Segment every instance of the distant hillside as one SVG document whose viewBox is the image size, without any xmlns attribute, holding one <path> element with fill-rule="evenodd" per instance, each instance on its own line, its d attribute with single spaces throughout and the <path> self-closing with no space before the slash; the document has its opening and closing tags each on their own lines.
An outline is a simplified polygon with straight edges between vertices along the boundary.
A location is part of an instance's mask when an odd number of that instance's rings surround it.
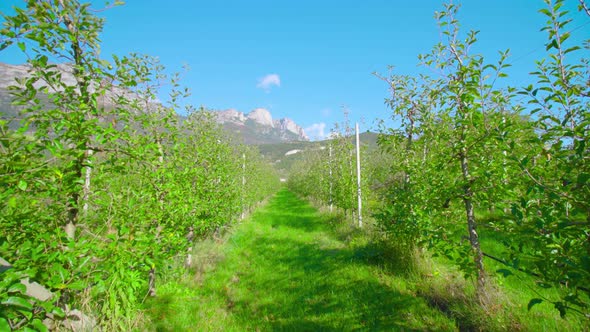
<svg viewBox="0 0 590 332">
<path fill-rule="evenodd" d="M 322 149 L 326 149 L 329 145 L 330 140 L 310 142 L 309 141 L 289 142 L 273 144 L 267 144 L 259 145 L 258 148 L 262 155 L 268 160 L 273 163 L 275 167 L 283 177 L 287 177 L 290 172 L 293 165 L 296 161 L 304 158 L 306 153 Z M 370 151 L 377 149 L 378 147 L 377 143 L 378 133 L 368 132 L 364 132 L 359 135 L 361 146 Z M 355 136 L 349 138 L 354 145 Z"/>
</svg>

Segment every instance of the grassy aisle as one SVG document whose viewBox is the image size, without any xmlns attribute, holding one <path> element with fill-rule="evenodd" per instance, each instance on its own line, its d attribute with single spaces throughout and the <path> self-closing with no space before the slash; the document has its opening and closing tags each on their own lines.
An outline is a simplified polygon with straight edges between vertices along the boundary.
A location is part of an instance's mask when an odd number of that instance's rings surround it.
<svg viewBox="0 0 590 332">
<path fill-rule="evenodd" d="M 392 330 L 455 330 L 455 323 L 404 288 L 403 281 L 381 274 L 379 269 L 368 263 L 367 249 L 360 246 L 352 249 L 334 235 L 325 217 L 288 191 L 282 190 L 265 206 L 244 223 L 236 227 L 233 234 L 225 244 L 210 244 L 202 248 L 202 264 L 207 265 L 212 260 L 219 260 L 213 269 L 188 281 L 169 283 L 159 290 L 160 297 L 149 305 L 148 311 L 156 323 L 155 330 L 223 331 L 311 331 Z"/>
</svg>

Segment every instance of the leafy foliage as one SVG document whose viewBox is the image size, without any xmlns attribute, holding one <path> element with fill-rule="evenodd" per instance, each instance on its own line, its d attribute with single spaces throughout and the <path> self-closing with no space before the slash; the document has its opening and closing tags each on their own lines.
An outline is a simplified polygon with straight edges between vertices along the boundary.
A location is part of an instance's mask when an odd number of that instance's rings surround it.
<svg viewBox="0 0 590 332">
<path fill-rule="evenodd" d="M 353 130 L 346 121 L 342 125 L 342 130 L 337 124 L 331 134 L 332 138 L 323 146 L 314 151 L 307 152 L 304 158 L 295 163 L 290 174 L 288 184 L 291 190 L 305 197 L 314 199 L 331 207 L 336 207 L 347 213 L 357 213 L 357 183 L 355 147 L 351 140 L 353 136 Z M 364 164 L 363 158 L 367 155 L 361 146 L 361 164 Z M 366 193 L 367 185 L 361 180 L 362 191 Z"/>
<path fill-rule="evenodd" d="M 468 53 L 476 41 L 477 33 L 471 32 L 461 40 L 455 16 L 458 6 L 446 5 L 444 11 L 436 14 L 445 41 L 435 46 L 430 54 L 420 56 L 421 62 L 440 74 L 437 78 L 422 76 L 418 78 L 394 75 L 385 79 L 392 89 L 392 98 L 387 101 L 401 123 L 401 131 L 391 131 L 382 137 L 381 145 L 385 151 L 399 157 L 392 160 L 393 180 L 391 186 L 382 193 L 386 199 L 382 212 L 376 215 L 384 233 L 397 242 L 420 243 L 455 262 L 467 276 L 477 275 L 479 298 L 485 298 L 485 273 L 476 227 L 475 211 L 495 214 L 498 218 L 482 225 L 504 234 L 506 262 L 514 269 L 522 269 L 540 278 L 537 285 L 541 287 L 556 287 L 562 290 L 562 299 L 532 299 L 528 309 L 543 301 L 552 302 L 563 316 L 568 309 L 587 314 L 588 296 L 583 285 L 588 285 L 588 233 L 588 150 L 586 146 L 588 130 L 588 64 L 587 59 L 565 60 L 565 55 L 574 55 L 580 46 L 564 47 L 570 33 L 563 32 L 570 20 L 562 9 L 563 1 L 547 1 L 548 9 L 540 10 L 548 19 L 547 23 L 549 60 L 537 61 L 538 70 L 532 74 L 538 81 L 520 90 L 512 88 L 496 89 L 496 81 L 506 76 L 508 52 L 501 52 L 498 64 L 486 64 L 481 56 Z M 515 93 L 527 95 L 532 109 L 519 104 Z M 468 234 L 456 222 L 467 213 Z M 466 206 L 462 212 L 458 205 L 462 202 Z M 511 275 L 509 270 L 503 269 L 503 274 Z"/>
<path fill-rule="evenodd" d="M 131 328 L 140 304 L 148 294 L 155 295 L 155 277 L 168 273 L 175 266 L 174 261 L 188 253 L 194 240 L 212 233 L 235 219 L 278 188 L 278 178 L 255 150 L 232 142 L 205 110 L 184 109 L 190 115 L 184 120 L 177 115 L 182 101 L 190 92 L 179 85 L 180 74 L 167 75 L 165 69 L 155 58 L 136 54 L 114 58 L 112 63 L 99 57 L 99 38 L 104 22 L 89 11 L 89 5 L 71 1 L 44 2 L 28 1 L 25 9 L 16 8 L 16 16 L 4 16 L 3 48 L 16 45 L 29 56 L 30 76 L 12 86 L 14 103 L 22 107 L 22 120 L 15 130 L 9 129 L 8 121 L 0 122 L 0 256 L 12 263 L 13 268 L 3 272 L 0 287 L 0 325 L 15 329 L 25 327 L 43 330 L 41 322 L 45 317 L 63 318 L 64 308 L 82 308 L 97 315 L 100 325 L 109 330 Z M 19 281 L 24 278 L 39 282 L 51 290 L 55 296 L 45 303 L 27 297 Z M 164 102 L 156 102 L 164 88 L 170 93 Z"/>
<path fill-rule="evenodd" d="M 520 199 L 514 202 L 511 209 L 515 224 L 514 231 L 521 235 L 518 247 L 526 246 L 528 251 L 512 250 L 512 256 L 521 257 L 525 254 L 527 269 L 543 276 L 543 282 L 539 286 L 565 287 L 562 301 L 552 301 L 561 314 L 565 315 L 567 309 L 581 310 L 588 315 L 588 287 L 590 280 L 590 222 L 589 149 L 587 145 L 589 138 L 590 119 L 588 110 L 590 105 L 590 83 L 587 78 L 589 71 L 588 59 L 578 53 L 583 49 L 578 45 L 570 45 L 568 28 L 571 20 L 563 7 L 564 1 L 546 1 L 547 8 L 539 11 L 547 20 L 546 25 L 542 30 L 547 33 L 547 45 L 548 59 L 537 61 L 537 70 L 531 74 L 538 81 L 522 89 L 519 93 L 526 96 L 532 108 L 531 112 L 535 117 L 535 125 L 538 135 L 535 139 L 533 148 L 527 154 L 510 156 L 512 164 L 523 172 L 526 191 L 522 191 Z M 588 39 L 584 48 L 588 50 Z"/>
<path fill-rule="evenodd" d="M 458 5 L 448 4 L 435 15 L 440 27 L 442 40 L 427 54 L 419 56 L 421 64 L 435 74 L 418 76 L 394 75 L 382 78 L 391 89 L 391 97 L 386 100 L 400 128 L 385 129 L 379 140 L 381 154 L 367 155 L 363 165 L 370 165 L 365 175 L 375 198 L 377 211 L 374 215 L 381 238 L 409 256 L 418 248 L 424 248 L 455 263 L 467 277 L 476 279 L 477 296 L 482 303 L 487 302 L 486 280 L 490 272 L 485 270 L 478 229 L 485 227 L 485 234 L 500 239 L 504 266 L 498 273 L 513 278 L 513 271 L 524 271 L 536 278 L 534 287 L 558 289 L 559 298 L 546 298 L 540 294 L 529 302 L 529 309 L 542 302 L 550 302 L 563 315 L 572 311 L 588 316 L 590 273 L 590 214 L 588 145 L 590 93 L 588 59 L 580 52 L 589 46 L 570 45 L 570 32 L 566 32 L 571 20 L 561 1 L 546 0 L 546 8 L 539 12 L 548 19 L 543 30 L 547 33 L 547 58 L 537 62 L 537 69 L 530 77 L 537 81 L 523 88 L 506 87 L 503 81 L 509 69 L 509 51 L 500 52 L 498 61 L 490 64 L 480 55 L 472 53 L 477 41 L 478 32 L 461 33 L 457 19 Z M 319 152 L 302 164 L 291 180 L 293 190 L 328 204 L 333 200 L 336 206 L 348 210 L 351 200 L 346 198 L 352 191 L 346 167 L 348 158 L 336 148 L 333 168 L 325 151 Z M 331 174 L 335 174 L 334 181 L 327 181 Z M 483 220 L 480 216 L 495 216 Z"/>
</svg>

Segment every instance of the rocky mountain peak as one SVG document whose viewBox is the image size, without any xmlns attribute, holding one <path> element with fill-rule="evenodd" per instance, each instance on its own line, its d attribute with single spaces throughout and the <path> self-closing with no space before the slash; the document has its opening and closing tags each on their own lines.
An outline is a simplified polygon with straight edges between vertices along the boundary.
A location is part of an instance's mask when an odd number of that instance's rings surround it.
<svg viewBox="0 0 590 332">
<path fill-rule="evenodd" d="M 7 91 L 8 87 L 18 85 L 16 79 L 23 79 L 33 75 L 33 69 L 29 64 L 15 65 L 0 62 L 0 90 Z M 139 98 L 137 94 L 124 88 L 119 87 L 106 82 L 97 82 L 91 81 L 88 90 L 93 93 L 99 89 L 105 89 L 104 97 L 101 100 L 105 107 L 114 107 L 114 103 L 118 96 L 122 95 L 131 100 Z M 74 73 L 73 65 L 66 63 L 55 64 L 55 68 L 51 71 L 57 71 L 60 75 L 61 84 L 54 87 L 49 87 L 49 92 L 62 91 L 67 87 L 76 87 L 77 83 Z M 49 86 L 44 80 L 39 80 L 32 85 L 36 88 Z"/>
<path fill-rule="evenodd" d="M 261 108 L 256 108 L 247 115 L 247 119 L 251 120 L 259 124 L 264 126 L 273 127 L 274 129 L 274 123 L 272 117 L 270 113 L 267 109 Z"/>
<path fill-rule="evenodd" d="M 245 139 L 246 143 L 253 144 L 275 143 L 289 141 L 308 141 L 309 139 L 304 130 L 291 119 L 285 118 L 273 120 L 271 113 L 266 108 L 256 108 L 249 113 L 245 114 L 235 109 L 229 109 L 214 112 L 216 116 L 217 122 L 221 123 L 230 131 L 240 133 Z"/>
<path fill-rule="evenodd" d="M 303 139 L 301 140 L 309 140 L 309 138 L 306 134 L 304 130 L 292 120 L 288 118 L 283 118 L 278 120 L 274 120 L 274 124 L 276 128 L 278 128 L 283 131 L 288 131 L 297 135 Z"/>
<path fill-rule="evenodd" d="M 244 113 L 240 112 L 235 109 L 228 109 L 223 111 L 219 111 L 216 113 L 217 119 L 217 121 L 222 124 L 227 122 L 236 123 L 242 123 L 246 121 L 246 117 L 245 117 Z"/>
</svg>

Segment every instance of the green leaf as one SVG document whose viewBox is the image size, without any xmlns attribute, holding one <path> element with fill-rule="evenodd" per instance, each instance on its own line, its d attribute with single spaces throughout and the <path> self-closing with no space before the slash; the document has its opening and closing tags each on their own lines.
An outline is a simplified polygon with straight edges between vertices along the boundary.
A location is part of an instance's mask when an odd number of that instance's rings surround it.
<svg viewBox="0 0 590 332">
<path fill-rule="evenodd" d="M 19 293 L 23 294 L 26 293 L 26 286 L 23 284 L 19 282 L 14 284 L 8 289 L 7 293 Z"/>
<path fill-rule="evenodd" d="M 590 178 L 590 174 L 582 172 L 582 173 L 579 174 L 577 178 L 577 184 L 581 186 L 582 185 L 586 184 Z"/>
<path fill-rule="evenodd" d="M 547 43 L 546 50 L 552 49 L 550 48 L 556 48 L 557 50 L 558 46 L 557 41 L 558 40 L 554 39 L 548 44 Z"/>
<path fill-rule="evenodd" d="M 584 140 L 575 140 L 574 143 L 574 147 L 577 154 L 582 155 L 583 155 L 585 151 L 586 141 Z M 586 129 L 580 128 L 579 132 Z"/>
<path fill-rule="evenodd" d="M 24 191 L 26 190 L 28 186 L 27 182 L 23 181 L 24 180 L 19 180 L 18 185 L 17 183 L 17 187 L 21 190 Z"/>
<path fill-rule="evenodd" d="M 548 283 L 540 281 L 536 282 L 536 283 L 539 287 L 547 289 L 552 288 L 552 285 Z"/>
<path fill-rule="evenodd" d="M 538 298 L 534 298 L 530 300 L 527 306 L 527 309 L 530 311 L 532 307 L 543 302 L 543 300 Z"/>
<path fill-rule="evenodd" d="M 86 288 L 86 286 L 85 282 L 79 280 L 74 282 L 73 282 L 67 285 L 68 290 L 69 289 L 76 290 L 81 290 L 85 288 Z"/>
<path fill-rule="evenodd" d="M 21 308 L 27 310 L 32 310 L 33 306 L 25 299 L 20 297 L 14 296 L 8 298 L 1 303 L 4 305 L 11 306 Z"/>
<path fill-rule="evenodd" d="M 499 269 L 495 272 L 502 274 L 505 277 L 507 277 L 511 275 L 513 275 L 513 274 L 510 270 L 506 269 Z"/>
<path fill-rule="evenodd" d="M 17 202 L 16 197 L 13 196 L 8 199 L 7 205 L 12 208 L 16 208 L 17 206 Z"/>
<path fill-rule="evenodd" d="M 578 46 L 574 46 L 574 47 L 569 48 L 564 51 L 564 55 L 565 54 L 581 49 L 582 48 Z"/>
<path fill-rule="evenodd" d="M 152 268 L 156 267 L 155 266 L 155 262 L 149 257 L 145 257 L 145 263 Z"/>
<path fill-rule="evenodd" d="M 566 314 L 566 309 L 567 307 L 564 303 L 560 302 L 556 302 L 555 304 L 554 302 L 554 307 L 559 311 L 561 318 L 564 318 Z"/>
<path fill-rule="evenodd" d="M 538 11 L 538 12 L 550 17 L 551 17 L 551 13 L 548 9 L 544 8 L 539 10 Z"/>
<path fill-rule="evenodd" d="M 1 317 L 0 318 L 0 331 L 11 331 L 11 330 L 10 326 L 8 322 L 5 318 Z"/>
<path fill-rule="evenodd" d="M 26 51 L 26 47 L 24 42 L 18 42 L 17 44 L 21 51 L 24 52 Z"/>
<path fill-rule="evenodd" d="M 49 331 L 48 328 L 44 325 L 42 321 L 38 319 L 34 319 L 31 323 L 31 324 L 37 331 L 41 332 L 45 332 Z"/>
<path fill-rule="evenodd" d="M 562 34 L 559 41 L 560 41 L 560 44 L 562 44 L 570 37 L 570 33 L 566 33 L 568 32 Z"/>
<path fill-rule="evenodd" d="M 65 313 L 62 308 L 58 307 L 55 307 L 51 312 L 54 316 L 59 318 L 63 318 L 65 317 Z"/>
<path fill-rule="evenodd" d="M 10 41 L 6 41 L 1 44 L 0 45 L 0 51 L 1 51 L 5 49 L 13 43 Z"/>
</svg>

